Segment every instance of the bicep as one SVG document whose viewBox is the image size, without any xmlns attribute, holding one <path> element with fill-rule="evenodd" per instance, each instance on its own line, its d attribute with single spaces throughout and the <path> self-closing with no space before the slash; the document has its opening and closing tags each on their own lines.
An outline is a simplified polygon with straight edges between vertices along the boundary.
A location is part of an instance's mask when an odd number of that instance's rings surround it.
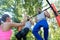
<svg viewBox="0 0 60 40">
<path fill-rule="evenodd" d="M 35 22 L 37 22 L 37 17 L 35 17 Z"/>
<path fill-rule="evenodd" d="M 31 19 L 30 21 L 33 26 L 34 24 L 34 23 Z"/>
<path fill-rule="evenodd" d="M 22 26 L 22 24 L 20 23 L 10 23 L 11 28 L 12 26 L 15 27 Z"/>
<path fill-rule="evenodd" d="M 35 20 L 37 20 L 37 17 L 35 17 Z"/>
</svg>

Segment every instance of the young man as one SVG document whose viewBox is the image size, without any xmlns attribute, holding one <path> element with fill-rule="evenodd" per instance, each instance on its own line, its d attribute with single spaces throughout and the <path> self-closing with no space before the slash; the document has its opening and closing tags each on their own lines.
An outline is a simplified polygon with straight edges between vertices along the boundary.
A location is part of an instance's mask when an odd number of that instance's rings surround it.
<svg viewBox="0 0 60 40">
<path fill-rule="evenodd" d="M 44 31 L 44 40 L 48 40 L 48 27 L 49 29 L 48 24 L 46 18 L 46 17 L 50 18 L 50 16 L 48 12 L 47 11 L 41 12 L 41 10 L 42 9 L 38 8 L 38 14 L 35 19 L 36 23 L 37 22 L 33 29 L 32 34 L 33 32 L 33 34 L 37 39 L 38 40 L 43 40 L 43 39 L 38 33 L 41 27 L 43 27 Z"/>
<path fill-rule="evenodd" d="M 17 33 L 16 37 L 18 40 L 22 40 L 23 37 L 23 40 L 27 40 L 26 37 L 26 36 L 28 33 L 33 23 L 30 17 L 29 16 L 25 16 L 26 20 L 26 21 L 25 25 L 23 29 Z"/>
</svg>

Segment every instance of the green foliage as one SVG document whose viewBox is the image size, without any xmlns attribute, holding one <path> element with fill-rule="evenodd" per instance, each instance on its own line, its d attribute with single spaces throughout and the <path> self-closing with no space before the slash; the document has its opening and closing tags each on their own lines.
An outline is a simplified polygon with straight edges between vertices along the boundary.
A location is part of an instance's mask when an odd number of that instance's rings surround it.
<svg viewBox="0 0 60 40">
<path fill-rule="evenodd" d="M 32 16 L 36 14 L 37 12 L 36 13 L 36 8 L 39 7 L 42 9 L 42 1 L 45 1 L 43 0 L 0 0 L 0 18 L 2 14 L 7 11 L 8 12 L 12 12 L 12 14 L 14 14 L 12 18 L 14 22 L 15 22 L 19 23 L 22 19 L 22 16 L 23 12 L 26 11 L 28 15 Z M 49 25 L 49 40 L 60 40 L 60 29 L 57 24 L 56 19 L 55 19 L 52 11 L 50 9 L 49 12 L 51 16 L 52 17 L 48 20 L 49 22 L 48 21 Z M 35 40 L 35 38 L 30 30 L 27 36 L 27 40 Z M 11 28 L 13 29 L 13 33 L 11 39 L 12 40 L 16 40 L 15 34 L 18 32 L 16 28 Z M 55 2 L 55 4 L 58 10 L 60 10 L 60 5 L 59 7 L 60 1 L 60 0 L 56 1 L 58 2 Z M 42 35 L 43 31 L 40 31 L 39 34 L 43 36 L 41 37 L 44 37 L 43 33 Z M 45 7 L 49 4 L 47 4 L 43 7 Z M 44 4 L 45 4 L 45 3 L 44 2 Z M 24 9 L 25 9 L 25 10 L 24 10 Z"/>
</svg>

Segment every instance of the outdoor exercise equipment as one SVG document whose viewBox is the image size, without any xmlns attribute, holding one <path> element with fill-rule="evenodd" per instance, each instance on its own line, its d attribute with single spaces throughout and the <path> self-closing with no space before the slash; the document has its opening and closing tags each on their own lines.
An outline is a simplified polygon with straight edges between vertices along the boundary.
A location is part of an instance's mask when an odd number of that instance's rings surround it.
<svg viewBox="0 0 60 40">
<path fill-rule="evenodd" d="M 53 11 L 58 24 L 60 27 L 60 15 L 59 15 L 57 10 L 54 4 L 52 3 L 51 5 L 48 0 L 46 0 L 49 5 Z"/>
</svg>

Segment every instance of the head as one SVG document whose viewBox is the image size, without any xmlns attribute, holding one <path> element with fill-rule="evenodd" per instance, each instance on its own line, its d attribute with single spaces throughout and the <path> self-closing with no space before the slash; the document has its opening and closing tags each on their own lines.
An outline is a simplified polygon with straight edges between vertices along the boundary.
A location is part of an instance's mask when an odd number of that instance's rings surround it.
<svg viewBox="0 0 60 40">
<path fill-rule="evenodd" d="M 11 22 L 11 19 L 9 15 L 7 14 L 2 15 L 2 18 L 1 18 L 3 22 Z"/>
<path fill-rule="evenodd" d="M 29 15 L 28 17 L 27 15 L 27 21 L 31 20 L 30 19 Z"/>
</svg>

